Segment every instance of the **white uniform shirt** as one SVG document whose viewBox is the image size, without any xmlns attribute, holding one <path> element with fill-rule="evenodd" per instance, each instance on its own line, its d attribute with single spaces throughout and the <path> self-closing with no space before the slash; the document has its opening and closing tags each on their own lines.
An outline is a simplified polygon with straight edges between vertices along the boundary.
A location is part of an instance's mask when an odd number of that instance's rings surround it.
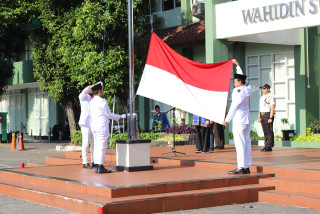
<svg viewBox="0 0 320 214">
<path fill-rule="evenodd" d="M 80 93 L 79 98 L 81 107 L 81 111 L 80 118 L 78 123 L 80 127 L 90 127 L 90 114 L 89 103 L 92 99 L 88 93 L 90 90 L 91 92 L 91 88 L 88 86 Z"/>
<path fill-rule="evenodd" d="M 120 120 L 118 119 L 122 116 L 112 113 L 110 110 L 107 102 L 106 99 L 102 98 L 98 96 L 94 96 L 94 97 L 90 103 L 90 107 L 91 125 L 91 130 L 94 131 L 108 131 L 109 133 L 109 121 L 110 119 L 115 120 Z"/>
<path fill-rule="evenodd" d="M 225 120 L 225 121 L 229 123 L 233 118 L 233 123 L 236 124 L 250 124 L 249 100 L 249 99 L 252 92 L 252 87 L 250 84 L 246 83 L 245 85 L 240 87 L 234 88 L 233 92 L 232 93 L 232 103 L 229 110 L 228 114 Z M 241 69 L 238 65 L 237 69 L 237 73 L 239 74 L 243 74 Z"/>
<path fill-rule="evenodd" d="M 271 106 L 274 105 L 275 105 L 275 100 L 273 96 L 269 93 L 265 95 L 263 95 L 260 99 L 260 103 L 259 101 L 260 105 L 259 106 L 260 112 L 270 112 L 271 110 Z"/>
</svg>

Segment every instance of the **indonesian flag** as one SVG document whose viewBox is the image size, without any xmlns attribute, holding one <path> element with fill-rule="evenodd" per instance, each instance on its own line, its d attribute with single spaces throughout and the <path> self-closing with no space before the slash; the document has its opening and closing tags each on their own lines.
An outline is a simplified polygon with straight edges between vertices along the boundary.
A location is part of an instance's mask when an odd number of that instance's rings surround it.
<svg viewBox="0 0 320 214">
<path fill-rule="evenodd" d="M 155 33 L 152 33 L 147 60 L 137 93 L 139 95 L 162 102 L 221 124 L 224 122 L 227 103 L 227 100 L 233 65 L 231 60 L 223 62 L 210 64 L 195 62 L 188 59 L 178 54 L 161 40 Z"/>
</svg>

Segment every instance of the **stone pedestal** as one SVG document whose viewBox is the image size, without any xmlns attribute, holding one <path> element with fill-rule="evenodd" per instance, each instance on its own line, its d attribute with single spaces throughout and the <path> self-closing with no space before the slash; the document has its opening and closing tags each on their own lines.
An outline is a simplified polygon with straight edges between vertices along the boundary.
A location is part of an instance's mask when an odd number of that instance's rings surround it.
<svg viewBox="0 0 320 214">
<path fill-rule="evenodd" d="M 129 172 L 140 171 L 153 170 L 153 165 L 150 164 L 150 146 L 151 140 L 147 139 L 140 139 L 138 140 L 116 140 L 116 153 L 117 151 L 116 170 L 119 171 L 124 171 Z"/>
</svg>

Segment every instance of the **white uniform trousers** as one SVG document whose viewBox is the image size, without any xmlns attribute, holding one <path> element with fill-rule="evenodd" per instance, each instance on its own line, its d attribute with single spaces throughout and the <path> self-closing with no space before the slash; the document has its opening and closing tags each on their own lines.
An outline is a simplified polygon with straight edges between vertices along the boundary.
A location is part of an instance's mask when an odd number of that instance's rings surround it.
<svg viewBox="0 0 320 214">
<path fill-rule="evenodd" d="M 248 168 L 250 164 L 251 166 L 252 164 L 251 148 L 250 131 L 250 124 L 242 125 L 244 124 L 233 124 L 233 133 L 236 150 L 237 154 L 237 158 L 238 168 Z"/>
<path fill-rule="evenodd" d="M 90 147 L 91 153 L 91 162 L 94 162 L 94 140 L 92 132 L 90 127 L 81 127 L 82 139 L 82 154 L 83 164 L 84 164 L 88 163 L 88 159 L 89 141 L 91 146 L 91 149 Z"/>
<path fill-rule="evenodd" d="M 94 152 L 95 162 L 93 163 L 98 164 L 103 165 L 103 164 L 105 160 L 105 155 L 109 133 L 108 131 L 93 131 L 94 140 L 95 148 Z"/>
</svg>

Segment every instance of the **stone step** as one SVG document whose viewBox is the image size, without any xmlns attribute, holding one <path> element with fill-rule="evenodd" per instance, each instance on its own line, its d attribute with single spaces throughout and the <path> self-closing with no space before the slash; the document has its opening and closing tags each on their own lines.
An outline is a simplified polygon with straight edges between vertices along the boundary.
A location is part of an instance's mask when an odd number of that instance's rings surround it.
<svg viewBox="0 0 320 214">
<path fill-rule="evenodd" d="M 22 199 L 41 204 L 49 206 L 67 210 L 78 213 L 83 213 L 87 214 L 92 213 L 97 213 L 98 207 L 104 207 L 105 201 L 103 197 L 65 190 L 58 189 L 53 186 L 52 187 L 29 183 L 26 181 L 17 181 L 0 178 L 0 194 Z"/>
<path fill-rule="evenodd" d="M 285 168 L 279 168 L 267 167 L 263 167 L 257 166 L 257 172 L 264 173 L 274 173 L 277 178 L 285 178 L 300 179 L 304 179 L 311 180 L 309 179 L 320 181 L 320 171 L 316 170 L 295 169 Z"/>
<path fill-rule="evenodd" d="M 181 192 L 165 193 L 154 195 L 145 195 L 117 198 L 109 198 L 90 194 L 80 193 L 76 191 L 58 189 L 52 186 L 45 186 L 37 184 L 32 184 L 25 181 L 16 181 L 0 178 L 0 194 L 22 199 L 79 213 L 96 213 L 102 209 L 104 213 L 121 213 L 125 214 L 132 213 L 132 214 L 147 213 L 163 212 L 201 208 L 239 203 L 243 203 L 254 202 L 258 200 L 258 192 L 273 189 L 275 187 L 258 184 L 228 187 L 214 189 L 194 190 Z"/>
<path fill-rule="evenodd" d="M 259 192 L 259 202 L 263 202 L 282 205 L 296 206 L 314 209 L 320 209 L 320 194 L 309 193 L 301 192 L 292 192 L 277 190 L 269 190 L 271 191 Z"/>
<path fill-rule="evenodd" d="M 183 180 L 166 182 L 139 184 L 141 185 L 111 186 L 99 183 L 94 183 L 93 179 L 91 184 L 89 181 L 83 182 L 77 180 L 34 174 L 31 172 L 25 172 L 10 170 L 2 170 L 0 173 L 0 178 L 7 180 L 10 180 L 18 182 L 27 182 L 31 184 L 46 186 L 69 191 L 77 191 L 80 193 L 89 194 L 111 198 L 126 197 L 140 195 L 147 195 L 188 191 L 193 190 L 212 189 L 245 185 L 258 184 L 260 178 L 270 177 L 275 176 L 272 174 L 264 174 L 254 173 L 250 175 L 227 176 L 218 178 L 209 178 L 201 179 Z M 100 179 L 96 173 L 95 175 L 93 169 L 81 169 L 81 165 L 74 171 L 68 170 L 75 176 L 89 177 L 92 172 L 96 179 Z M 50 166 L 49 166 L 43 170 L 50 170 Z M 51 166 L 57 168 L 58 166 Z M 113 174 L 118 172 L 114 172 Z"/>
<path fill-rule="evenodd" d="M 318 180 L 305 179 L 293 178 L 282 178 L 275 177 L 271 178 L 262 179 L 258 182 L 261 184 L 270 185 L 275 186 L 276 191 L 296 192 L 301 192 L 315 194 L 320 193 L 320 181 Z"/>
<path fill-rule="evenodd" d="M 182 210 L 198 209 L 201 208 L 245 203 L 254 202 L 258 201 L 258 192 L 271 190 L 275 187 L 256 184 L 252 184 L 254 185 L 238 186 L 221 188 L 215 189 L 197 190 L 172 193 L 166 193 L 158 195 L 147 196 L 139 196 L 134 199 L 126 201 L 120 201 L 105 205 L 106 207 L 107 213 L 122 213 L 120 214 L 131 213 L 135 214 L 144 213 L 153 213 L 168 212 Z"/>
</svg>

